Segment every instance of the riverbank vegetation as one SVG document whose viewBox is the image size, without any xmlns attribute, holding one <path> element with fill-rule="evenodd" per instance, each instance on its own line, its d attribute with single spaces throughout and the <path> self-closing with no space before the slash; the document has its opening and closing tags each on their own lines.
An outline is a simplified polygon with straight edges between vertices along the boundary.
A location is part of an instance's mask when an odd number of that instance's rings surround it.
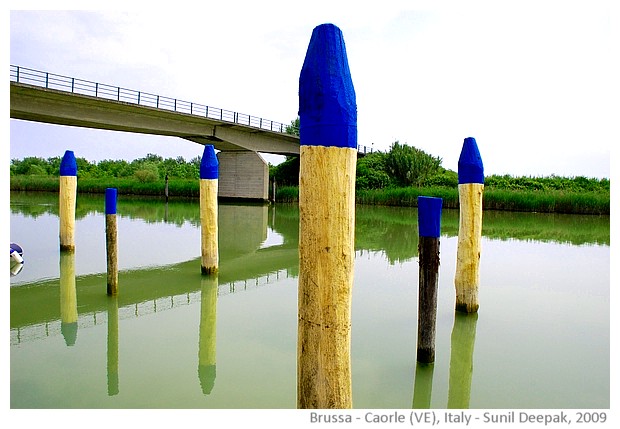
<svg viewBox="0 0 620 429">
<path fill-rule="evenodd" d="M 442 167 L 442 160 L 414 147 L 395 142 L 387 152 L 374 152 L 358 159 L 356 175 L 356 200 L 360 204 L 412 207 L 417 205 L 417 196 L 441 197 L 445 208 L 458 208 L 458 176 L 456 172 Z M 485 177 L 483 202 L 486 210 L 497 210 L 591 214 L 610 214 L 610 182 L 608 178 L 562 177 L 553 175 L 546 177 L 515 177 L 507 175 L 493 175 Z M 108 160 L 92 163 L 82 158 L 77 158 L 78 172 L 78 191 L 85 193 L 104 193 L 107 187 L 117 187 L 119 194 L 157 196 L 164 196 L 164 190 L 167 182 L 170 197 L 194 198 L 199 196 L 199 181 L 200 157 L 187 161 L 181 157 L 165 159 L 157 155 L 149 154 L 145 157 L 130 162 Z M 10 167 L 10 190 L 35 191 L 58 191 L 58 178 L 61 157 L 48 158 L 28 157 L 22 160 L 12 159 Z M 270 166 L 270 180 L 277 182 L 275 200 L 281 202 L 297 202 L 298 196 L 299 158 L 291 156 L 277 166 Z"/>
</svg>

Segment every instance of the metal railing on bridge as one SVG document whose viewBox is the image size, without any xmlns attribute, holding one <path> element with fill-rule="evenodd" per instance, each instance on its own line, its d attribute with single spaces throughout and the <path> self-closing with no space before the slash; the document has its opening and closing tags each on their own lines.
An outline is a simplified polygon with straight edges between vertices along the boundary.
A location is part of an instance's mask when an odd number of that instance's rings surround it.
<svg viewBox="0 0 620 429">
<path fill-rule="evenodd" d="M 33 85 L 51 89 L 127 103 L 184 113 L 248 126 L 261 129 L 283 133 L 292 131 L 290 125 L 242 113 L 215 107 L 120 87 L 50 73 L 17 66 L 10 65 L 10 80 L 15 82 Z"/>
<path fill-rule="evenodd" d="M 14 65 L 10 65 L 10 80 L 14 82 L 32 85 L 55 90 L 69 92 L 75 94 L 134 104 L 141 106 L 149 107 L 193 115 L 247 126 L 259 129 L 288 134 L 299 134 L 297 128 L 293 125 L 289 125 L 259 117 L 220 108 L 139 91 L 46 72 Z M 358 145 L 358 152 L 362 154 L 371 153 L 373 148 Z"/>
</svg>

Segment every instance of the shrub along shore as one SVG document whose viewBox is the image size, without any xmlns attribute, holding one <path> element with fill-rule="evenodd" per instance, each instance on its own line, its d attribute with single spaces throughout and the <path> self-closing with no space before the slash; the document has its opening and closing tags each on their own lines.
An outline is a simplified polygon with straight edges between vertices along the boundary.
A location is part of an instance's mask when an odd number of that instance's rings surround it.
<svg viewBox="0 0 620 429">
<path fill-rule="evenodd" d="M 576 190 L 559 190 L 503 189 L 492 186 L 485 186 L 483 197 L 483 206 L 485 210 L 496 210 L 577 214 L 610 215 L 610 192 L 603 190 L 590 191 Z M 417 207 L 417 196 L 430 196 L 443 198 L 443 208 L 458 208 L 458 191 L 457 187 L 434 186 L 432 187 L 393 187 L 380 189 L 356 190 L 356 200 L 358 204 L 393 206 Z M 134 178 L 78 178 L 78 193 L 104 194 L 107 187 L 117 188 L 120 195 L 134 195 L 158 197 L 164 197 L 165 181 L 160 179 L 154 181 L 144 182 Z M 15 175 L 10 177 L 10 190 L 15 191 L 36 191 L 59 192 L 59 178 L 51 176 Z M 168 180 L 168 191 L 170 198 L 199 198 L 199 180 L 173 178 Z M 275 198 L 276 202 L 296 203 L 298 199 L 298 187 L 294 186 L 277 187 Z"/>
<path fill-rule="evenodd" d="M 388 152 L 374 152 L 358 159 L 356 171 L 356 200 L 358 204 L 415 207 L 419 196 L 432 196 L 442 198 L 444 208 L 458 208 L 458 176 L 456 172 L 442 167 L 440 158 L 428 154 L 416 148 L 395 142 Z M 490 175 L 484 179 L 483 209 L 489 210 L 604 215 L 610 215 L 610 179 L 553 176 L 543 177 L 515 177 L 507 175 Z M 170 198 L 199 198 L 200 157 L 185 161 L 182 157 L 164 159 L 157 155 L 149 154 L 145 157 L 129 162 L 122 160 L 106 160 L 94 163 L 78 157 L 78 193 L 104 193 L 107 187 L 117 188 L 119 195 L 134 195 L 158 197 L 165 197 L 165 178 L 168 178 L 168 194 Z M 22 160 L 12 159 L 10 167 L 10 189 L 14 191 L 41 191 L 58 192 L 60 157 L 48 158 L 29 157 Z M 270 165 L 269 178 L 277 184 L 275 202 L 298 202 L 299 158 L 291 156 L 279 165 Z"/>
</svg>

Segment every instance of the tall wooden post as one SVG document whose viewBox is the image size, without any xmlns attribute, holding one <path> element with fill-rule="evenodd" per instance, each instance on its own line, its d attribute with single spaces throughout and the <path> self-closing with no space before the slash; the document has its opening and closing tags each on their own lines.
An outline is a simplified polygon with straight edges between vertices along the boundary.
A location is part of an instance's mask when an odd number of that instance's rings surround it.
<svg viewBox="0 0 620 429">
<path fill-rule="evenodd" d="M 117 202 L 117 188 L 107 188 L 105 193 L 106 233 L 107 274 L 107 295 L 116 295 L 118 291 L 118 251 L 117 228 L 116 208 Z"/>
<path fill-rule="evenodd" d="M 455 280 L 456 296 L 456 310 L 468 313 L 477 312 L 479 307 L 478 293 L 479 283 L 479 269 L 482 223 L 482 198 L 484 186 L 484 180 L 483 165 L 475 138 L 469 137 L 465 139 L 458 163 L 458 177 L 459 205 L 460 209 Z"/>
<path fill-rule="evenodd" d="M 435 359 L 435 340 L 437 305 L 437 296 L 440 258 L 439 253 L 440 241 L 439 243 L 441 219 L 442 199 L 420 196 L 418 201 L 419 247 L 419 292 L 418 315 L 417 361 L 421 363 L 433 363 Z"/>
<path fill-rule="evenodd" d="M 218 169 L 218 162 L 213 145 L 205 145 L 200 167 L 200 209 L 201 231 L 201 270 L 202 274 L 212 274 L 217 272 L 219 263 L 218 248 Z"/>
<path fill-rule="evenodd" d="M 324 24 L 316 27 L 313 31 L 300 76 L 299 97 L 300 131 L 300 176 L 299 191 L 300 237 L 299 248 L 300 266 L 298 296 L 298 333 L 297 408 L 352 408 L 350 356 L 351 336 L 351 297 L 353 281 L 355 212 L 355 186 L 357 135 L 357 106 L 343 36 L 339 28 L 331 24 Z"/>
<path fill-rule="evenodd" d="M 66 150 L 62 158 L 59 171 L 59 213 L 60 227 L 59 231 L 60 247 L 60 251 L 75 251 L 75 217 L 77 190 L 77 162 L 73 151 Z"/>
</svg>

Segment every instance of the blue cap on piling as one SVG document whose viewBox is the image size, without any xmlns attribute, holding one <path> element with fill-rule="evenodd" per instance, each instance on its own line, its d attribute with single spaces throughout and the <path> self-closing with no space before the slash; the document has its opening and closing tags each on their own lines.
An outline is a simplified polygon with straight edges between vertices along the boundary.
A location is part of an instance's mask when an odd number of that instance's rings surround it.
<svg viewBox="0 0 620 429">
<path fill-rule="evenodd" d="M 356 96 L 351 77 L 343 35 L 340 29 L 332 24 L 323 24 L 314 28 L 300 75 L 299 90 L 300 144 L 304 145 L 351 148 L 357 148 L 357 113 Z"/>
<path fill-rule="evenodd" d="M 213 145 L 205 145 L 200 167 L 200 179 L 218 179 L 218 162 Z"/>
<path fill-rule="evenodd" d="M 466 137 L 464 141 L 461 153 L 458 162 L 458 184 L 477 183 L 484 184 L 484 178 L 483 163 L 474 137 Z"/>
<path fill-rule="evenodd" d="M 106 188 L 105 195 L 105 215 L 112 214 L 116 214 L 117 208 L 116 209 L 117 201 L 117 188 Z"/>
<path fill-rule="evenodd" d="M 419 196 L 417 200 L 418 202 L 418 215 L 419 237 L 427 237 L 436 238 L 440 237 L 442 202 L 442 198 L 422 196 Z"/>
<path fill-rule="evenodd" d="M 60 166 L 59 173 L 60 176 L 77 176 L 77 164 L 75 156 L 73 151 L 67 150 L 63 156 Z"/>
</svg>

